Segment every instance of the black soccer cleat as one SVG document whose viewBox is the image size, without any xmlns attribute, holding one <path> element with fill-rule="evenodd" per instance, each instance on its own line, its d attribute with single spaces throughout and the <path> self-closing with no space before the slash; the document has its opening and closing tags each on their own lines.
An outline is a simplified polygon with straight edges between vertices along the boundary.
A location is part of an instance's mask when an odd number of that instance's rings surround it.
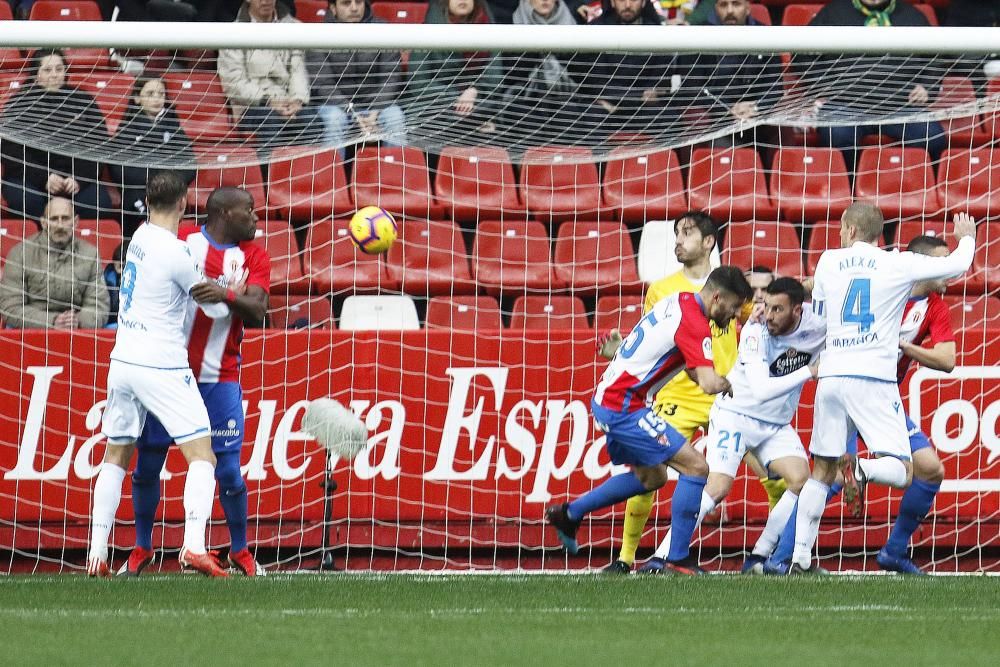
<svg viewBox="0 0 1000 667">
<path fill-rule="evenodd" d="M 628 575 L 631 571 L 631 565 L 621 560 L 616 560 L 600 570 L 605 574 Z"/>
<path fill-rule="evenodd" d="M 567 552 L 573 555 L 577 554 L 579 550 L 579 546 L 576 539 L 576 535 L 580 526 L 580 522 L 571 520 L 568 514 L 568 503 L 559 504 L 548 507 L 545 512 L 546 521 L 556 530 L 557 535 Z"/>
</svg>

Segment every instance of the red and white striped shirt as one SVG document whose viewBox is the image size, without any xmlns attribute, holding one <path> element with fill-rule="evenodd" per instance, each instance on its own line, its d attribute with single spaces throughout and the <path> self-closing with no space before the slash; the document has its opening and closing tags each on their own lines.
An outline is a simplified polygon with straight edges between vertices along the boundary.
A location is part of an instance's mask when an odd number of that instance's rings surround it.
<svg viewBox="0 0 1000 667">
<path fill-rule="evenodd" d="M 186 330 L 189 364 L 199 383 L 238 382 L 241 361 L 240 348 L 244 329 L 242 320 L 231 313 L 227 317 L 211 320 L 198 307 L 189 310 L 186 322 Z M 249 241 L 225 245 L 212 240 L 203 227 L 185 226 L 178 231 L 178 238 L 186 242 L 196 263 L 207 279 L 225 287 L 234 288 L 241 284 L 259 286 L 267 292 L 270 288 L 270 258 L 263 248 Z"/>
<path fill-rule="evenodd" d="M 900 333 L 900 340 L 920 346 L 929 335 L 932 344 L 955 341 L 955 333 L 951 324 L 949 307 L 940 295 L 932 292 L 926 297 L 912 297 L 906 302 Z M 902 383 L 913 360 L 900 350 L 897 371 L 897 381 Z"/>
<path fill-rule="evenodd" d="M 677 373 L 686 368 L 713 366 L 711 330 L 698 296 L 692 293 L 682 292 L 665 297 L 655 304 L 623 341 L 597 387 L 594 400 L 598 405 L 617 412 L 633 412 L 651 404 L 658 390 Z"/>
</svg>

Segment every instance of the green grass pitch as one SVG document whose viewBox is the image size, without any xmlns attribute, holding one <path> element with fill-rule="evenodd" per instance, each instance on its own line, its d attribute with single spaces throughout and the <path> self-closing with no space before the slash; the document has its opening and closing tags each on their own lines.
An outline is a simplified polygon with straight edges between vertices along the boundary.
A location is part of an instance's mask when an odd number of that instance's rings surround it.
<svg viewBox="0 0 1000 667">
<path fill-rule="evenodd" d="M 154 575 L 132 580 L 91 581 L 79 575 L 0 577 L 0 627 L 6 664 L 271 665 L 454 665 L 477 664 L 536 665 L 872 665 L 1000 665 L 1000 577 L 909 578 L 874 576 L 778 579 L 728 576 L 666 577 L 357 574 L 275 575 L 261 579 L 212 580 L 190 575 Z"/>
</svg>

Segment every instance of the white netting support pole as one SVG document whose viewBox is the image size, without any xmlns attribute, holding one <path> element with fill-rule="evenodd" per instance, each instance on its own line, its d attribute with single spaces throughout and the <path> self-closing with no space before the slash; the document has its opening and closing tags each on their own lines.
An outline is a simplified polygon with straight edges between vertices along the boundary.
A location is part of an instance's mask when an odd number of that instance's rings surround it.
<svg viewBox="0 0 1000 667">
<path fill-rule="evenodd" d="M 895 27 L 889 31 L 861 27 L 779 26 L 690 26 L 665 28 L 661 26 L 567 26 L 467 25 L 458 30 L 448 24 L 330 24 L 278 23 L 268 24 L 156 23 L 156 32 L 150 32 L 149 25 L 117 22 L 50 22 L 0 21 L 0 44 L 10 47 L 96 47 L 190 49 L 197 48 L 285 48 L 292 43 L 298 49 L 369 50 L 375 47 L 437 51 L 493 50 L 498 51 L 593 52 L 620 51 L 663 53 L 769 53 L 780 52 L 901 54 L 988 54 L 1000 50 L 1000 28 L 938 27 Z"/>
</svg>

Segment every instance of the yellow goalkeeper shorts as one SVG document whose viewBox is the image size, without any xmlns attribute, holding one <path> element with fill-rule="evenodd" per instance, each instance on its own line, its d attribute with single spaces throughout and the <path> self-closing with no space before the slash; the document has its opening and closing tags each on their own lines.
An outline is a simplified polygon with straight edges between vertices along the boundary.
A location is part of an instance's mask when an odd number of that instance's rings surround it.
<svg viewBox="0 0 1000 667">
<path fill-rule="evenodd" d="M 663 419 L 690 442 L 696 432 L 700 429 L 707 430 L 709 418 L 708 411 L 701 409 L 691 409 L 678 404 L 666 402 L 659 402 L 653 406 L 654 413 Z"/>
</svg>

